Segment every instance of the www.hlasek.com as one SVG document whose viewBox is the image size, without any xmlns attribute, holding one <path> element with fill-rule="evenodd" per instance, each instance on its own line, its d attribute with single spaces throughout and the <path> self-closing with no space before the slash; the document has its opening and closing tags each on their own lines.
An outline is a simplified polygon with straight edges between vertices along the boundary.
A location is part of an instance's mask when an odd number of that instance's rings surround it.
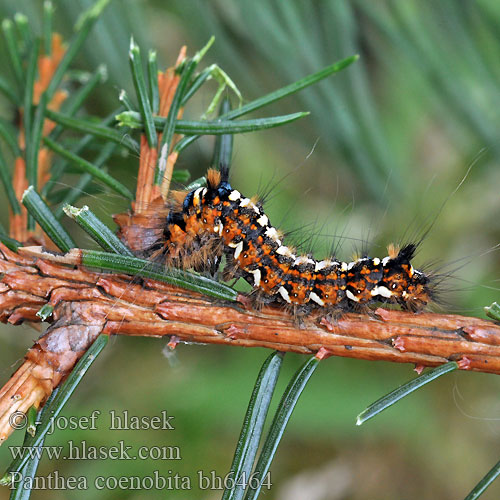
<svg viewBox="0 0 500 500">
<path fill-rule="evenodd" d="M 176 446 L 139 446 L 135 452 L 132 445 L 125 445 L 125 441 L 121 440 L 114 445 L 110 446 L 95 446 L 90 444 L 85 440 L 77 442 L 71 440 L 67 442 L 67 450 L 65 445 L 29 447 L 31 446 L 8 446 L 13 459 L 18 459 L 27 455 L 29 459 L 40 459 L 44 456 L 51 460 L 104 460 L 108 459 L 115 460 L 182 460 L 180 447 Z"/>
<path fill-rule="evenodd" d="M 143 477 L 135 476 L 97 476 L 92 482 L 85 476 L 63 476 L 56 470 L 46 476 L 26 477 L 20 472 L 12 473 L 11 489 L 23 488 L 33 490 L 87 490 L 92 486 L 98 490 L 108 489 L 113 490 L 189 490 L 196 488 L 203 490 L 223 490 L 229 488 L 233 488 L 237 485 L 243 488 L 255 489 L 259 488 L 270 489 L 272 485 L 269 471 L 264 477 L 261 482 L 257 473 L 247 476 L 243 473 L 236 481 L 232 472 L 222 477 L 214 471 L 206 472 L 201 470 L 197 471 L 197 476 L 193 479 L 189 476 L 184 476 L 169 469 L 163 476 L 158 470 L 153 471 L 151 475 Z"/>
</svg>

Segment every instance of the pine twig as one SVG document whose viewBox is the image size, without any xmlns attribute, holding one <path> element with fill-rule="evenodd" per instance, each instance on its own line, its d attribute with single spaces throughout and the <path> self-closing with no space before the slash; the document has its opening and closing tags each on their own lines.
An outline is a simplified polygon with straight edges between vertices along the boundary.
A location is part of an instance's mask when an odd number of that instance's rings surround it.
<svg viewBox="0 0 500 500">
<path fill-rule="evenodd" d="M 500 325 L 476 318 L 428 313 L 417 314 L 377 309 L 373 315 L 346 314 L 335 323 L 326 321 L 318 315 L 310 316 L 303 327 L 299 327 L 287 312 L 277 307 L 265 307 L 261 311 L 245 308 L 246 297 L 240 295 L 239 302 L 222 301 L 146 278 L 142 285 L 134 284 L 131 276 L 92 272 L 50 261 L 59 259 L 57 255 L 40 251 L 38 247 L 19 249 L 19 255 L 0 244 L 0 321 L 17 324 L 23 321 L 41 321 L 36 312 L 47 303 L 54 308 L 51 326 L 28 353 L 26 360 L 0 392 L 0 442 L 10 434 L 9 417 L 14 411 L 33 405 L 39 407 L 71 369 L 99 333 L 156 337 L 175 336 L 175 342 L 231 345 L 246 347 L 262 347 L 305 354 L 326 353 L 332 355 L 363 359 L 415 363 L 417 367 L 436 366 L 449 361 L 457 361 L 461 369 L 500 374 Z"/>
</svg>

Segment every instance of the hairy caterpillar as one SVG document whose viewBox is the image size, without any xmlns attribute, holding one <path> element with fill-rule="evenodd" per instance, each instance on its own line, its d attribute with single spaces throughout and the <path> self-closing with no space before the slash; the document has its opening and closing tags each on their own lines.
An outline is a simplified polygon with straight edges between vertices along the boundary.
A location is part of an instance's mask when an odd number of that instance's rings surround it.
<svg viewBox="0 0 500 500">
<path fill-rule="evenodd" d="M 375 302 L 396 303 L 406 309 L 416 311 L 421 309 L 433 298 L 433 288 L 429 276 L 413 268 L 411 262 L 416 250 L 416 244 L 409 244 L 398 250 L 389 246 L 389 255 L 381 259 L 364 257 L 352 262 L 342 262 L 334 259 L 316 260 L 309 255 L 296 255 L 293 250 L 283 244 L 281 235 L 271 224 L 259 203 L 243 196 L 229 184 L 227 168 L 220 171 L 210 169 L 207 175 L 207 187 L 201 187 L 178 196 L 178 206 L 169 212 L 163 232 L 163 238 L 150 248 L 149 256 L 163 259 L 177 266 L 206 270 L 207 262 L 215 263 L 224 253 L 226 260 L 225 277 L 242 277 L 254 287 L 256 303 L 280 302 L 293 307 L 295 314 L 305 314 L 312 308 L 324 308 L 328 311 L 355 310 Z"/>
</svg>

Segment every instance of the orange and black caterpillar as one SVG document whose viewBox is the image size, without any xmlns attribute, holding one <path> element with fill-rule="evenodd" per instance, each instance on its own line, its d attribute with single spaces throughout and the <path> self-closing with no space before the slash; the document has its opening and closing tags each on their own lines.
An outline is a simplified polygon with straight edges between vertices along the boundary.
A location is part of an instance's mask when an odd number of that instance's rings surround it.
<svg viewBox="0 0 500 500">
<path fill-rule="evenodd" d="M 174 265 L 206 270 L 208 263 L 216 264 L 224 253 L 227 262 L 225 272 L 226 277 L 242 277 L 254 287 L 258 303 L 280 302 L 292 307 L 297 314 L 304 314 L 312 308 L 326 308 L 327 312 L 346 310 L 355 310 L 374 302 L 391 302 L 413 311 L 421 310 L 433 297 L 430 276 L 413 268 L 411 262 L 416 250 L 416 244 L 407 244 L 398 251 L 390 247 L 388 256 L 381 259 L 364 257 L 352 262 L 343 262 L 333 259 L 315 260 L 310 256 L 296 255 L 292 249 L 284 245 L 280 234 L 271 224 L 261 205 L 232 188 L 228 180 L 228 170 L 223 168 L 219 171 L 209 170 L 207 176 L 207 187 L 201 187 L 181 195 L 178 207 L 171 210 L 167 218 L 162 241 L 151 249 L 156 256 L 160 255 L 168 262 Z"/>
</svg>

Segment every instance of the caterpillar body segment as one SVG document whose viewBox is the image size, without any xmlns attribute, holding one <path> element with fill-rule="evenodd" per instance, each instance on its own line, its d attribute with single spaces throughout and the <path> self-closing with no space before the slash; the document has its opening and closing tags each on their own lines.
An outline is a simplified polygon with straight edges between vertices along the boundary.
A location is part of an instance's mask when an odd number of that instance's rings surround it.
<svg viewBox="0 0 500 500">
<path fill-rule="evenodd" d="M 208 170 L 206 187 L 202 187 L 187 193 L 177 209 L 172 210 L 167 217 L 162 245 L 162 253 L 166 261 L 185 268 L 206 269 L 208 262 L 213 267 L 224 254 L 227 262 L 225 276 L 242 277 L 253 286 L 258 300 L 263 303 L 276 302 L 292 306 L 295 311 L 306 312 L 312 308 L 326 308 L 329 312 L 337 310 L 358 310 L 369 304 L 377 302 L 398 304 L 404 308 L 415 311 L 422 309 L 433 297 L 430 277 L 422 272 L 414 269 L 411 263 L 417 247 L 412 243 L 398 250 L 390 246 L 388 257 L 380 258 L 364 257 L 352 262 L 344 262 L 333 259 L 317 260 L 308 255 L 297 255 L 294 250 L 284 244 L 282 235 L 271 224 L 261 205 L 232 188 L 227 177 L 227 171 Z"/>
</svg>

